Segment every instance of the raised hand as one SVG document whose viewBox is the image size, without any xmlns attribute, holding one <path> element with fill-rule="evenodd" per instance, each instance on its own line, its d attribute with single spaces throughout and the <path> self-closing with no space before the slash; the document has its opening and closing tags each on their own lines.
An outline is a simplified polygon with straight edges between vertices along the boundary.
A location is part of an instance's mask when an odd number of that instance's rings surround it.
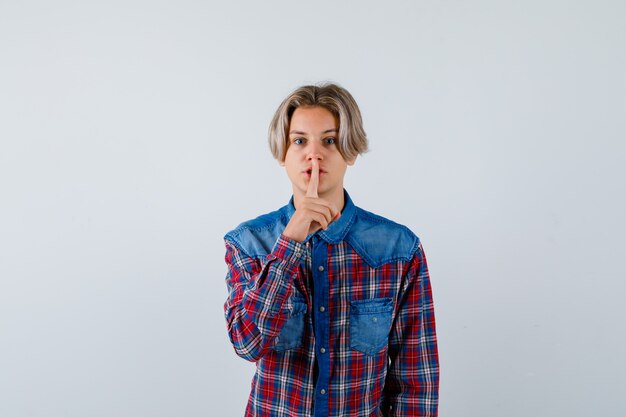
<svg viewBox="0 0 626 417">
<path fill-rule="evenodd" d="M 326 230 L 331 222 L 339 218 L 340 213 L 335 205 L 323 199 L 319 198 L 318 194 L 319 180 L 319 162 L 316 157 L 311 160 L 311 174 L 306 193 L 300 202 L 295 212 L 283 232 L 285 237 L 301 242 L 305 239 L 307 235 L 321 229 Z"/>
</svg>

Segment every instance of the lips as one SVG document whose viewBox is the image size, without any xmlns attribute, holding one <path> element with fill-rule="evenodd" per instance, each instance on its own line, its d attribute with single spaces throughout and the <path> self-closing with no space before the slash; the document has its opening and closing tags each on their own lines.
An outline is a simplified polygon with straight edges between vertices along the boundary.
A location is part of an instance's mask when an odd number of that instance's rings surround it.
<svg viewBox="0 0 626 417">
<path fill-rule="evenodd" d="M 312 170 L 310 169 L 306 170 L 301 172 L 308 177 L 310 177 L 312 172 Z M 319 175 L 321 178 L 321 176 L 326 174 L 326 171 L 324 171 L 320 169 L 319 171 Z"/>
<path fill-rule="evenodd" d="M 309 168 L 303 171 L 302 172 L 307 174 L 310 175 L 311 175 L 312 171 L 312 168 Z M 324 170 L 320 168 L 319 170 L 319 174 L 326 173 L 326 171 L 324 171 Z"/>
</svg>

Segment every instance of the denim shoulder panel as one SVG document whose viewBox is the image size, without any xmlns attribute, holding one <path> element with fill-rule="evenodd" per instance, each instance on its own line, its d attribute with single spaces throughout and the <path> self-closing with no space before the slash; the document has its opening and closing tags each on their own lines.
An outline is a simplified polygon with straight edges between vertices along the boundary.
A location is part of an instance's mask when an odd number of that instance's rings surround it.
<svg viewBox="0 0 626 417">
<path fill-rule="evenodd" d="M 262 215 L 254 219 L 243 222 L 236 228 L 225 235 L 224 239 L 233 243 L 241 250 L 249 256 L 255 258 L 263 258 L 269 254 L 286 226 L 289 219 L 287 212 L 284 207 L 276 211 Z"/>
<path fill-rule="evenodd" d="M 372 267 L 379 267 L 389 262 L 399 260 L 410 260 L 419 246 L 419 238 L 405 226 L 401 225 L 383 217 L 357 208 L 355 219 L 345 239 L 362 258 Z"/>
</svg>

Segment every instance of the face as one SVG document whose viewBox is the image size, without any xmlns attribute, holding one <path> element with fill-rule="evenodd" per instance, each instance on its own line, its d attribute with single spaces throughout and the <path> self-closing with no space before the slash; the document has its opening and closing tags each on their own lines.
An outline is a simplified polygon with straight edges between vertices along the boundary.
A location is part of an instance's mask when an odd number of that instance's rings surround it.
<svg viewBox="0 0 626 417">
<path fill-rule="evenodd" d="M 289 143 L 284 162 L 280 164 L 285 166 L 293 187 L 294 197 L 303 197 L 306 193 L 310 177 L 312 159 L 317 158 L 319 162 L 319 179 L 318 194 L 320 198 L 333 199 L 343 195 L 343 181 L 347 166 L 353 164 L 354 160 L 346 161 L 340 153 L 338 147 L 339 121 L 330 111 L 321 107 L 299 107 L 293 113 L 289 128 Z"/>
</svg>

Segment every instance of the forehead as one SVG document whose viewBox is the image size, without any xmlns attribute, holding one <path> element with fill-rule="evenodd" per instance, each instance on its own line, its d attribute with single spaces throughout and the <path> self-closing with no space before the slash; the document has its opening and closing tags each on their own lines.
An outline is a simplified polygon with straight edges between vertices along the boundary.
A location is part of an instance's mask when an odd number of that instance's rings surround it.
<svg viewBox="0 0 626 417">
<path fill-rule="evenodd" d="M 296 130 L 301 132 L 314 133 L 323 132 L 332 129 L 338 129 L 339 125 L 339 120 L 328 109 L 317 106 L 315 107 L 300 107 L 296 108 L 292 115 L 290 122 L 290 132 Z"/>
</svg>

